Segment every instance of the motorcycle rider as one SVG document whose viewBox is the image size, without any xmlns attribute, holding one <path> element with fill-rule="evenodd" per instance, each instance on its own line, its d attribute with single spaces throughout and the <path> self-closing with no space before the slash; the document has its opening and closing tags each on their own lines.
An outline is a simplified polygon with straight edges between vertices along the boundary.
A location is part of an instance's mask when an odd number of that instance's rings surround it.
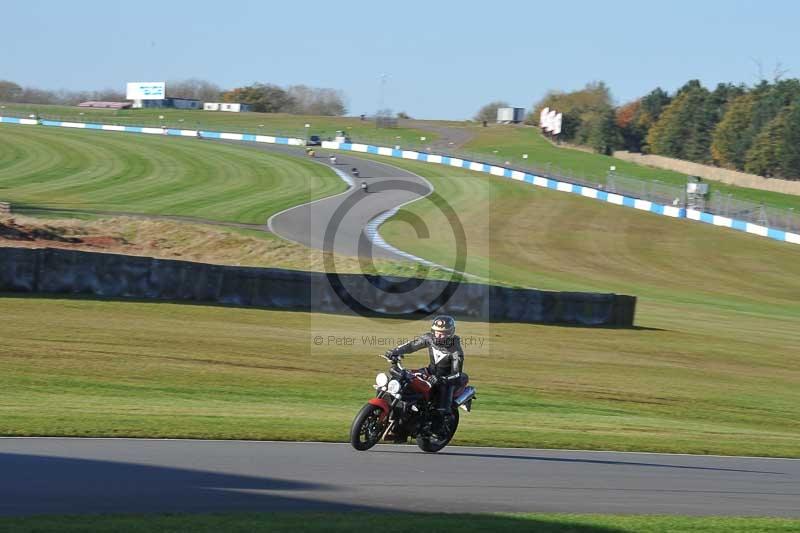
<svg viewBox="0 0 800 533">
<path fill-rule="evenodd" d="M 429 363 L 427 368 L 430 375 L 429 381 L 434 388 L 437 400 L 437 409 L 441 412 L 449 412 L 452 402 L 453 393 L 459 385 L 467 383 L 467 375 L 463 371 L 464 353 L 461 346 L 460 339 L 455 333 L 455 321 L 453 317 L 446 315 L 439 315 L 434 318 L 431 327 L 431 331 L 386 352 L 385 356 L 389 359 L 395 361 L 407 354 L 428 347 Z"/>
</svg>

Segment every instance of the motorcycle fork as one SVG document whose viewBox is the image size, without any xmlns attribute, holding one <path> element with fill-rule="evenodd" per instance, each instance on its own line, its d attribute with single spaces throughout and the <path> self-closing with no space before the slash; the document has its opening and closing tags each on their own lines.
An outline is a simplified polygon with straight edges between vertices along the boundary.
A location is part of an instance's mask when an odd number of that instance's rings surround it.
<svg viewBox="0 0 800 533">
<path fill-rule="evenodd" d="M 384 440 L 388 434 L 393 428 L 396 423 L 396 419 L 394 419 L 390 417 L 389 422 L 386 429 L 382 435 L 380 440 Z"/>
</svg>

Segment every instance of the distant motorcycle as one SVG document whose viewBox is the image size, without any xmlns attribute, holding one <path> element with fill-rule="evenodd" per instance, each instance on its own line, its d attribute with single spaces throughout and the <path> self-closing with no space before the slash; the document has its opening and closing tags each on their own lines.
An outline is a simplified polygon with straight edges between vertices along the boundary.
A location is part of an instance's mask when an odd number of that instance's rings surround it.
<svg viewBox="0 0 800 533">
<path fill-rule="evenodd" d="M 432 386 L 429 380 L 430 376 L 426 368 L 412 371 L 404 369 L 399 361 L 388 359 L 392 364 L 388 374 L 381 372 L 376 377 L 376 382 L 373 386 L 376 390 L 376 397 L 368 401 L 359 412 L 353 422 L 350 435 L 351 444 L 356 450 L 363 451 L 369 449 L 382 440 L 398 443 L 406 442 L 410 438 L 414 438 L 421 450 L 432 453 L 440 451 L 451 441 L 456 432 L 459 422 L 459 407 L 469 413 L 476 395 L 475 389 L 467 384 L 468 379 L 453 395 L 454 400 L 450 412 L 444 413 L 437 410 L 432 394 Z"/>
</svg>

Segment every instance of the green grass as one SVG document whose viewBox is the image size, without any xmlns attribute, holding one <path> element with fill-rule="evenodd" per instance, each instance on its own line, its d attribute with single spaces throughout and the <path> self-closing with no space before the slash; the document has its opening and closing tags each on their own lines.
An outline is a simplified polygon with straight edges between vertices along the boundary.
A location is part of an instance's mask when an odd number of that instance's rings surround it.
<svg viewBox="0 0 800 533">
<path fill-rule="evenodd" d="M 6 107 L 0 110 L 0 116 L 27 116 L 32 113 L 40 117 L 56 120 L 124 125 L 157 126 L 164 125 L 177 128 L 290 136 L 304 138 L 308 135 L 319 135 L 324 139 L 335 136 L 337 130 L 341 130 L 360 142 L 373 142 L 390 145 L 398 144 L 407 145 L 420 143 L 419 138 L 424 135 L 428 142 L 437 138 L 436 134 L 406 127 L 387 129 L 376 128 L 375 123 L 351 117 L 293 115 L 282 113 L 251 113 L 210 112 L 199 110 L 159 109 L 137 109 L 125 110 L 89 109 L 67 106 L 24 104 L 2 104 Z M 305 124 L 311 125 L 306 130 Z"/>
<path fill-rule="evenodd" d="M 319 135 L 324 138 L 335 136 L 336 130 L 344 130 L 357 142 L 371 143 L 386 146 L 400 145 L 407 149 L 423 148 L 440 137 L 434 132 L 405 127 L 378 130 L 372 122 L 350 117 L 335 117 L 256 113 L 230 113 L 167 109 L 109 110 L 33 104 L 4 104 L 0 115 L 26 116 L 31 113 L 55 120 L 96 122 L 112 124 L 153 126 L 166 125 L 170 127 L 284 135 L 305 138 L 306 133 Z M 680 173 L 644 166 L 610 157 L 567 148 L 556 147 L 542 137 L 536 128 L 529 127 L 494 125 L 486 129 L 467 122 L 449 121 L 425 121 L 434 126 L 443 126 L 470 130 L 476 137 L 463 147 L 462 151 L 490 156 L 520 164 L 533 165 L 544 170 L 553 169 L 604 184 L 609 167 L 614 164 L 620 174 L 647 180 L 657 180 L 667 184 L 685 186 L 686 176 Z M 739 187 L 713 182 L 712 189 L 725 194 L 732 193 L 736 199 L 768 204 L 775 207 L 800 209 L 800 197 Z M 522 154 L 528 154 L 528 159 L 522 159 Z M 304 124 L 311 124 L 307 132 Z"/>
<path fill-rule="evenodd" d="M 182 215 L 215 220 L 264 224 L 270 215 L 288 207 L 343 191 L 345 184 L 327 167 L 299 158 L 237 146 L 188 139 L 0 124 L 0 199 L 11 202 L 18 208 L 31 207 L 46 208 L 69 215 L 77 211 L 107 210 L 151 214 Z"/>
<path fill-rule="evenodd" d="M 614 291 L 640 296 L 636 329 L 623 330 L 461 322 L 461 334 L 483 340 L 483 344 L 467 344 L 467 368 L 479 390 L 479 403 L 458 432 L 458 443 L 469 444 L 783 456 L 800 457 L 800 378 L 796 354 L 800 352 L 800 266 L 797 247 L 731 231 L 657 216 L 496 178 L 432 165 L 391 160 L 428 177 L 458 213 L 468 236 L 468 272 L 499 282 L 552 289 Z M 0 365 L 0 435 L 82 435 L 344 440 L 353 414 L 371 393 L 370 384 L 387 344 L 313 344 L 313 337 L 384 335 L 395 341 L 425 330 L 426 323 L 204 306 L 7 297 L 0 300 Z M 101 176 L 133 171 L 140 151 L 152 151 L 140 165 L 152 165 L 160 157 L 183 162 L 168 150 L 210 145 L 192 139 L 150 140 L 145 137 L 88 132 L 60 132 L 51 140 L 41 128 L 1 127 L 2 194 L 25 194 L 30 201 L 100 207 L 117 200 L 122 189 L 129 204 L 152 210 L 177 209 L 169 200 L 155 206 L 137 195 L 149 185 L 163 192 L 165 169 L 180 169 L 179 164 L 163 164 L 134 187 L 126 180 L 107 185 Z M 399 247 L 447 265 L 452 247 L 443 221 L 422 201 L 408 206 L 439 230 L 432 239 L 413 239 L 393 220 L 385 226 L 384 235 Z M 207 211 L 208 205 L 183 199 L 184 213 L 246 218 L 239 209 L 248 202 L 231 200 L 230 211 Z M 264 153 L 221 145 L 226 154 L 199 161 L 229 169 L 231 153 L 248 153 L 262 163 Z M 79 177 L 110 160 L 114 162 L 96 178 L 80 183 Z M 229 191 L 222 185 L 209 191 L 209 199 Z M 241 168 L 242 179 L 263 168 Z M 27 172 L 25 180 L 16 177 L 15 164 Z M 251 188 L 245 198 L 259 194 Z"/>
<path fill-rule="evenodd" d="M 164 437 L 345 441 L 354 414 L 373 393 L 371 385 L 375 373 L 386 368 L 378 355 L 391 346 L 426 329 L 427 322 L 149 302 L 126 302 L 5 296 L 0 301 L 4 319 L 0 324 L 0 391 L 0 435 L 20 435 Z M 767 319 L 757 319 L 742 331 L 743 320 L 710 328 L 697 322 L 709 314 L 686 315 L 686 309 L 646 307 L 644 325 L 665 328 L 631 330 L 553 327 L 525 324 L 460 323 L 467 356 L 465 366 L 480 394 L 472 413 L 465 415 L 455 442 L 459 444 L 756 455 L 800 457 L 798 409 L 800 398 L 796 329 L 785 319 L 780 336 L 763 334 Z M 428 364 L 423 353 L 408 357 L 408 366 Z"/>
<path fill-rule="evenodd" d="M 585 514 L 455 514 L 336 512 L 276 512 L 264 513 L 175 514 L 76 516 L 41 516 L 18 518 L 0 518 L 0 531 L 29 532 L 54 531 L 62 532 L 97 531 L 133 532 L 158 531 L 165 533 L 182 531 L 205 532 L 242 532 L 261 531 L 280 532 L 313 531 L 341 531 L 370 530 L 390 532 L 406 532 L 410 530 L 477 532 L 505 532 L 534 531 L 545 533 L 589 533 L 658 532 L 685 533 L 692 532 L 715 533 L 743 532 L 752 533 L 795 532 L 800 526 L 800 520 L 770 518 L 707 517 L 593 515 Z"/>
<path fill-rule="evenodd" d="M 657 331 L 620 334 L 607 343 L 598 337 L 595 346 L 587 346 L 585 364 L 596 371 L 616 358 L 636 357 L 644 365 L 653 364 L 652 375 L 636 386 L 637 378 L 623 386 L 618 376 L 631 376 L 619 367 L 607 381 L 596 374 L 594 394 L 628 405 L 658 404 L 689 421 L 689 411 L 709 409 L 704 418 L 711 421 L 720 415 L 712 402 L 736 415 L 756 414 L 788 420 L 800 414 L 793 389 L 800 383 L 800 374 L 793 369 L 800 347 L 800 250 L 797 246 L 683 220 L 674 220 L 481 174 L 406 161 L 392 163 L 426 176 L 459 214 L 469 245 L 466 271 L 493 281 L 556 290 L 585 290 L 633 294 L 639 298 L 636 325 Z M 455 247 L 445 219 L 426 199 L 404 208 L 422 217 L 430 228 L 440 228 L 436 239 L 417 239 L 402 222 L 391 220 L 380 229 L 383 236 L 392 244 L 417 255 L 447 265 L 452 265 Z M 681 406 L 689 372 L 712 372 L 710 365 L 720 370 L 730 364 L 743 365 L 741 377 L 765 392 L 756 399 L 733 374 L 705 390 L 717 400 L 695 398 L 697 403 L 688 410 Z M 786 386 L 771 387 L 769 378 L 757 386 L 759 373 L 777 368 L 785 368 Z M 574 349 L 576 330 L 561 331 L 563 342 L 555 351 Z M 558 380 L 566 388 L 575 387 L 571 365 Z M 800 431 L 799 423 L 791 423 L 793 433 Z M 662 374 L 654 368 L 673 369 Z M 629 430 L 619 427 L 622 436 Z"/>
<path fill-rule="evenodd" d="M 667 184 L 683 187 L 687 181 L 687 176 L 676 172 L 640 165 L 608 156 L 562 147 L 558 147 L 549 142 L 533 127 L 507 126 L 494 126 L 492 127 L 475 129 L 476 137 L 464 146 L 464 150 L 484 154 L 521 165 L 530 164 L 545 170 L 556 170 L 567 175 L 581 177 L 595 183 L 605 183 L 610 166 L 615 166 L 617 173 L 644 180 L 657 180 Z M 734 198 L 759 203 L 764 203 L 775 207 L 800 209 L 800 197 L 792 195 L 733 186 L 718 182 L 709 181 L 712 190 L 725 194 L 733 194 Z M 522 154 L 528 154 L 528 159 L 523 159 Z"/>
</svg>

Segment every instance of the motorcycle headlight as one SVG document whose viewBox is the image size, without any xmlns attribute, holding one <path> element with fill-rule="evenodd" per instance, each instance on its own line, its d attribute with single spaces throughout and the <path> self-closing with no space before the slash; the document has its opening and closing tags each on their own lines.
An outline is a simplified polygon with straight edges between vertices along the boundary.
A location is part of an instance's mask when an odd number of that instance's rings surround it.
<svg viewBox="0 0 800 533">
<path fill-rule="evenodd" d="M 392 394 L 397 394 L 400 390 L 401 387 L 399 381 L 395 380 L 391 380 L 388 384 L 387 389 L 388 392 Z"/>
<path fill-rule="evenodd" d="M 382 372 L 377 374 L 375 381 L 378 387 L 382 387 L 386 386 L 389 381 L 388 375 Z"/>
</svg>

